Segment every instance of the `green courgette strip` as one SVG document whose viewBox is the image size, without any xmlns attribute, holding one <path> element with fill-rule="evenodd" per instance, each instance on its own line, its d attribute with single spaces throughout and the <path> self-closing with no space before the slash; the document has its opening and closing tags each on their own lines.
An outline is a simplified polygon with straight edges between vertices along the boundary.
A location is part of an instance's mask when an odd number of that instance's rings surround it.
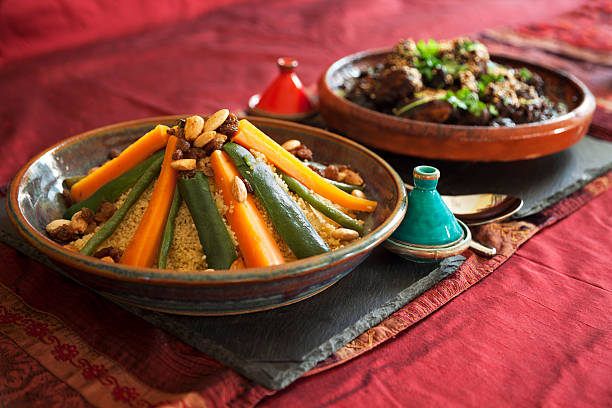
<svg viewBox="0 0 612 408">
<path fill-rule="evenodd" d="M 122 193 L 134 185 L 153 162 L 163 159 L 164 150 L 161 150 L 118 177 L 106 183 L 90 196 L 84 200 L 77 203 L 68 208 L 63 215 L 65 219 L 69 219 L 78 211 L 85 207 L 90 209 L 95 212 L 103 199 L 112 203 L 117 200 Z"/>
<path fill-rule="evenodd" d="M 327 182 L 346 192 L 350 193 L 354 190 L 364 190 L 365 186 L 361 185 L 357 185 L 346 183 L 341 182 L 325 178 L 324 178 Z M 327 166 L 323 164 L 317 162 L 309 161 L 304 161 L 304 164 L 311 166 L 319 170 L 324 170 Z"/>
<path fill-rule="evenodd" d="M 311 191 L 298 181 L 292 177 L 282 172 L 281 176 L 291 191 L 293 191 L 313 207 L 332 220 L 343 227 L 357 231 L 360 236 L 363 235 L 363 226 L 354 219 L 336 208 L 326 203 Z"/>
<path fill-rule="evenodd" d="M 197 172 L 193 178 L 185 178 L 179 177 L 179 190 L 188 207 L 197 230 L 200 242 L 206 256 L 206 261 L 209 268 L 218 269 L 228 269 L 237 256 L 236 252 L 228 231 L 215 204 L 210 188 L 208 178 L 201 172 Z"/>
<path fill-rule="evenodd" d="M 115 230 L 121 222 L 131 207 L 159 174 L 164 156 L 163 153 L 155 156 L 155 158 L 144 171 L 127 196 L 123 204 L 89 240 L 79 252 L 86 255 L 92 255 L 95 251 Z"/>
<path fill-rule="evenodd" d="M 279 234 L 298 259 L 329 252 L 329 248 L 325 242 L 318 234 L 299 207 L 291 198 L 287 192 L 278 184 L 273 173 L 267 164 L 257 160 L 247 149 L 234 143 L 226 143 L 223 148 L 228 154 L 236 166 L 242 177 L 248 181 L 257 197 L 267 212 L 269 217 Z"/>
<path fill-rule="evenodd" d="M 69 177 L 63 180 L 62 184 L 64 188 L 70 190 L 74 184 L 86 177 L 86 175 L 76 175 L 78 176 Z"/>
<path fill-rule="evenodd" d="M 181 205 L 182 201 L 179 189 L 175 189 L 172 203 L 169 211 L 160 246 L 158 261 L 158 268 L 165 269 L 167 261 L 167 256 L 174 236 L 175 220 Z"/>
</svg>

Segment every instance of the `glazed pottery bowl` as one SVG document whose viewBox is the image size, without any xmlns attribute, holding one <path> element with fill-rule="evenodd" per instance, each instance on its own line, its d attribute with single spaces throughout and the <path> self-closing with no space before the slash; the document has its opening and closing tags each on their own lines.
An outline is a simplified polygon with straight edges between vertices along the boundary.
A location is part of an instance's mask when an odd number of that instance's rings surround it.
<svg viewBox="0 0 612 408">
<path fill-rule="evenodd" d="M 323 74 L 318 82 L 319 110 L 326 123 L 346 136 L 372 147 L 397 153 L 426 158 L 471 161 L 508 161 L 534 158 L 558 152 L 578 142 L 586 133 L 595 109 L 595 99 L 586 86 L 572 75 L 523 61 L 503 56 L 491 56 L 492 60 L 501 64 L 516 67 L 525 67 L 541 75 L 545 82 L 548 96 L 553 100 L 564 102 L 568 107 L 568 113 L 549 120 L 508 127 L 450 125 L 410 120 L 378 112 L 358 105 L 340 96 L 342 86 L 350 79 L 358 76 L 361 70 L 378 65 L 391 49 L 365 51 L 347 56 L 333 63 Z"/>
<path fill-rule="evenodd" d="M 303 300 L 327 288 L 347 274 L 368 256 L 371 250 L 387 238 L 401 222 L 406 210 L 406 195 L 402 181 L 397 173 L 377 155 L 354 142 L 323 130 L 273 119 L 249 118 L 256 126 L 281 143 L 290 139 L 299 139 L 313 150 L 317 160 L 349 164 L 361 173 L 367 185 L 365 194 L 378 202 L 378 207 L 365 221 L 366 235 L 339 250 L 273 267 L 247 269 L 236 271 L 180 271 L 130 267 L 109 263 L 65 249 L 45 236 L 45 225 L 52 220 L 60 218 L 65 208 L 58 196 L 64 178 L 86 173 L 88 169 L 105 161 L 110 148 L 123 148 L 159 123 L 172 124 L 179 116 L 154 118 L 117 124 L 94 130 L 69 138 L 36 156 L 18 172 L 11 184 L 7 212 L 22 237 L 60 266 L 68 276 L 107 297 L 138 307 L 178 314 L 199 315 L 217 315 L 242 313 L 273 308 Z"/>
</svg>

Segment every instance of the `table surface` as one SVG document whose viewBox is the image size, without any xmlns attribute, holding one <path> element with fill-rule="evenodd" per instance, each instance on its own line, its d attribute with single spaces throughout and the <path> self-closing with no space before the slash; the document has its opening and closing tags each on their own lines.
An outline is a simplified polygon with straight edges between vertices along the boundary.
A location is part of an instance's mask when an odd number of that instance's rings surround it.
<svg viewBox="0 0 612 408">
<path fill-rule="evenodd" d="M 0 274 L 0 398 L 7 406 L 34 406 L 42 400 L 49 406 L 147 405 L 148 401 L 179 400 L 185 406 L 475 406 L 612 406 L 612 264 L 610 257 L 612 230 L 608 217 L 612 209 L 612 177 L 605 177 L 588 186 L 592 198 L 563 219 L 539 231 L 493 273 L 415 325 L 349 362 L 300 379 L 280 392 L 269 391 L 228 370 L 197 351 L 6 246 L 0 245 L 6 266 Z M 339 57 L 362 49 L 387 46 L 400 38 L 447 38 L 504 27 L 523 27 L 515 32 L 555 36 L 573 22 L 589 23 L 592 10 L 597 10 L 604 33 L 610 33 L 612 11 L 609 2 L 564 0 L 552 2 L 525 0 L 497 4 L 476 0 L 469 7 L 459 0 L 406 2 L 385 1 L 226 1 L 209 4 L 186 0 L 179 6 L 146 0 L 122 2 L 111 10 L 100 4 L 58 0 L 39 4 L 7 0 L 0 5 L 0 64 L 0 125 L 2 129 L 0 184 L 4 186 L 29 157 L 61 139 L 89 129 L 121 121 L 166 114 L 214 111 L 222 107 L 243 110 L 250 95 L 262 91 L 276 74 L 275 59 L 282 54 L 300 59 L 298 73 L 306 85 L 313 84 L 325 67 Z M 612 68 L 608 65 L 564 57 L 557 49 L 554 53 L 497 42 L 489 35 L 493 47 L 554 64 L 579 75 L 600 99 L 594 131 L 611 139 L 612 117 Z M 41 358 L 40 345 L 30 340 L 51 327 L 59 341 L 50 355 Z M 610 38 L 591 23 L 585 33 L 611 55 Z M 74 351 L 68 344 L 76 344 L 84 357 L 76 364 L 80 371 L 77 375 L 64 363 Z M 110 366 L 115 383 L 93 383 L 92 378 Z M 165 377 L 164 372 L 182 373 L 180 385 Z M 126 333 L 113 336 L 114 345 L 102 334 L 106 330 Z M 30 320 L 11 318 L 11 310 L 28 315 Z M 581 50 L 580 37 L 563 38 Z M 100 398 L 99 388 L 107 388 L 108 396 Z M 22 333 L 14 329 L 20 324 L 28 330 Z M 45 286 L 57 288 L 54 294 L 45 291 Z"/>
</svg>

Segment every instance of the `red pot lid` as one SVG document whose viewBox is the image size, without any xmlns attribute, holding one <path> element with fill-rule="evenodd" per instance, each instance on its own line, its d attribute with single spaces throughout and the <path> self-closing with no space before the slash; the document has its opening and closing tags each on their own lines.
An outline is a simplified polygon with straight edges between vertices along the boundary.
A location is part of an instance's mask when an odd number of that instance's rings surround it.
<svg viewBox="0 0 612 408">
<path fill-rule="evenodd" d="M 279 68 L 279 75 L 268 87 L 261 95 L 254 95 L 249 102 L 249 106 L 253 113 L 269 116 L 282 117 L 309 115 L 314 112 L 314 106 L 304 89 L 300 80 L 295 72 L 298 62 L 295 58 L 282 57 L 277 60 Z"/>
</svg>

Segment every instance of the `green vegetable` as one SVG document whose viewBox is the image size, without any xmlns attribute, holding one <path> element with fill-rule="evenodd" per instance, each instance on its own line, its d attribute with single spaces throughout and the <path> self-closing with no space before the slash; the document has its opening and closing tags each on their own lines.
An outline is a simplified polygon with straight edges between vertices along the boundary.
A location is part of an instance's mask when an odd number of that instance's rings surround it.
<svg viewBox="0 0 612 408">
<path fill-rule="evenodd" d="M 394 112 L 395 116 L 400 116 L 406 112 L 412 109 L 421 105 L 429 102 L 438 98 L 430 97 L 423 97 L 425 98 L 418 99 L 406 105 Z"/>
<path fill-rule="evenodd" d="M 533 75 L 530 70 L 524 67 L 519 70 L 519 75 L 523 80 L 528 81 L 533 78 Z"/>
<path fill-rule="evenodd" d="M 424 77 L 429 81 L 431 81 L 433 77 L 433 71 L 442 69 L 454 77 L 459 71 L 463 71 L 468 69 L 467 65 L 459 63 L 446 55 L 440 59 L 439 54 L 439 44 L 431 38 L 427 43 L 421 40 L 416 44 L 416 57 L 413 59 L 415 66 Z"/>
<path fill-rule="evenodd" d="M 357 185 L 346 183 L 341 182 L 325 178 L 324 178 L 327 182 L 346 192 L 351 192 L 354 190 L 359 190 L 363 191 L 364 187 L 363 185 Z M 321 163 L 309 161 L 304 161 L 304 164 L 308 165 L 320 170 L 324 170 L 327 166 Z"/>
<path fill-rule="evenodd" d="M 64 179 L 62 183 L 63 187 L 69 190 L 71 187 L 79 181 L 86 177 L 85 175 L 77 175 L 79 176 L 75 176 Z"/>
<path fill-rule="evenodd" d="M 79 252 L 86 255 L 92 255 L 97 248 L 112 234 L 121 222 L 131 207 L 139 198 L 157 176 L 161 170 L 161 166 L 164 156 L 162 150 L 161 154 L 154 155 L 154 160 L 152 160 L 134 185 L 123 204 L 99 230 L 94 233 L 94 234 Z"/>
<path fill-rule="evenodd" d="M 228 231 L 215 204 L 210 188 L 208 178 L 201 172 L 197 172 L 193 178 L 179 178 L 179 186 L 180 194 L 187 204 L 197 230 L 200 242 L 206 255 L 206 261 L 209 267 L 215 269 L 228 269 L 237 256 L 236 252 Z"/>
<path fill-rule="evenodd" d="M 470 40 L 466 41 L 460 47 L 468 52 L 472 52 L 476 50 L 480 45 L 478 42 L 468 41 Z"/>
<path fill-rule="evenodd" d="M 488 109 L 491 115 L 494 116 L 499 116 L 499 113 L 496 107 L 495 106 L 490 104 L 489 106 L 488 104 Z"/>
<path fill-rule="evenodd" d="M 158 268 L 162 269 L 166 268 L 167 256 L 174 236 L 175 222 L 176 216 L 180 208 L 182 200 L 179 190 L 175 189 L 172 203 L 169 211 L 160 246 L 158 261 Z"/>
<path fill-rule="evenodd" d="M 163 150 L 154 154 L 150 157 L 133 168 L 116 178 L 108 182 L 101 187 L 93 194 L 84 200 L 73 205 L 66 210 L 63 215 L 65 219 L 69 219 L 77 212 L 83 208 L 88 208 L 95 212 L 99 206 L 100 202 L 104 200 L 111 202 L 116 201 L 122 193 L 134 185 L 149 167 L 155 162 L 163 160 Z"/>
<path fill-rule="evenodd" d="M 478 87 L 480 92 L 483 93 L 486 89 L 489 83 L 496 82 L 501 82 L 505 81 L 505 77 L 501 74 L 497 75 L 493 74 L 483 74 L 478 81 Z"/>
<path fill-rule="evenodd" d="M 357 231 L 359 235 L 363 235 L 363 226 L 357 221 L 341 211 L 323 201 L 310 190 L 300 183 L 300 182 L 286 174 L 282 173 L 282 177 L 289 188 L 291 190 L 297 194 L 314 208 L 343 227 Z"/>
<path fill-rule="evenodd" d="M 478 94 L 469 90 L 469 89 L 465 87 L 455 92 L 449 91 L 443 96 L 440 99 L 448 101 L 453 107 L 466 110 L 475 115 L 479 116 L 487 109 L 487 105 L 483 102 L 479 100 Z"/>
<path fill-rule="evenodd" d="M 282 238 L 298 259 L 320 254 L 329 251 L 329 247 L 317 233 L 297 204 L 293 201 L 289 195 L 278 183 L 273 173 L 267 164 L 257 160 L 247 149 L 234 143 L 226 143 L 223 148 L 228 154 L 236 166 L 242 177 L 248 181 L 257 197 L 267 212 L 271 221 Z"/>
<path fill-rule="evenodd" d="M 434 39 L 430 39 L 427 43 L 423 40 L 419 40 L 416 45 L 417 51 L 419 56 L 424 59 L 435 57 L 438 55 L 439 49 L 439 45 Z"/>
</svg>

